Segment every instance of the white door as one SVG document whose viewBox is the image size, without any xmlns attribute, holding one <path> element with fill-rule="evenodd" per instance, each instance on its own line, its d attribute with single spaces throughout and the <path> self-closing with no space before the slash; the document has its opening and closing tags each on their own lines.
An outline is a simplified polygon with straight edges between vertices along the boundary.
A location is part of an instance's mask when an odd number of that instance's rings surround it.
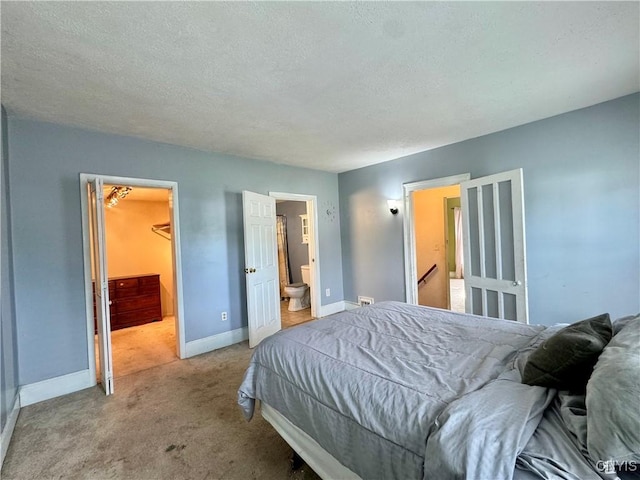
<svg viewBox="0 0 640 480">
<path fill-rule="evenodd" d="M 275 198 L 243 190 L 243 208 L 245 252 L 245 266 L 249 339 L 249 347 L 254 348 L 265 338 L 281 329 L 276 233 L 276 217 Z"/>
<path fill-rule="evenodd" d="M 466 297 L 466 312 L 490 317 L 508 319 L 528 323 L 528 311 L 525 242 L 523 180 L 522 169 L 511 171 L 476 179 L 461 183 L 461 202 L 464 226 L 463 230 L 464 274 Z"/>
<path fill-rule="evenodd" d="M 93 279 L 98 336 L 99 360 L 99 368 L 100 380 L 106 394 L 110 395 L 114 392 L 111 341 L 110 316 L 110 305 L 107 274 L 107 266 L 105 232 L 105 219 L 103 189 L 103 182 L 100 178 L 89 181 L 89 210 L 91 225 Z"/>
</svg>

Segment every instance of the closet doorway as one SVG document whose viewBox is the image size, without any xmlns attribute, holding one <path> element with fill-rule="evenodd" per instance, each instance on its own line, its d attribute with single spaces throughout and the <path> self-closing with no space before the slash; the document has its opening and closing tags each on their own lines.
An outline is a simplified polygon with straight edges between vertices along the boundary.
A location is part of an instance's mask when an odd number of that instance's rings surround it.
<svg viewBox="0 0 640 480">
<path fill-rule="evenodd" d="M 102 384 L 107 394 L 113 393 L 115 379 L 135 372 L 183 358 L 184 342 L 182 323 L 179 246 L 179 224 L 177 212 L 177 187 L 176 183 L 113 177 L 85 176 L 82 180 L 86 208 L 84 217 L 85 249 L 85 273 L 88 280 L 85 285 L 91 309 L 88 319 L 89 362 L 97 380 Z"/>
</svg>

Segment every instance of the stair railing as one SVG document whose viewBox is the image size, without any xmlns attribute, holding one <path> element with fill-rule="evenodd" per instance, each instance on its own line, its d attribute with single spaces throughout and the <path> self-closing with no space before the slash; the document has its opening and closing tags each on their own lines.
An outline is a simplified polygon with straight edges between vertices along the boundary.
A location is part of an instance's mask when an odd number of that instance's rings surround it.
<svg viewBox="0 0 640 480">
<path fill-rule="evenodd" d="M 435 265 L 434 263 L 429 269 L 418 281 L 418 285 L 424 281 L 426 283 L 427 278 L 437 267 L 436 263 Z"/>
</svg>

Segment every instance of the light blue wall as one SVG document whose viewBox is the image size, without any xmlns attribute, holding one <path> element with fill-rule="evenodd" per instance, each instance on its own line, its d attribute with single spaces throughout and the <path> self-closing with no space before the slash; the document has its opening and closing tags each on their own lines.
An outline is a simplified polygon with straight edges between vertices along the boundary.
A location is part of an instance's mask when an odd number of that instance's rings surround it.
<svg viewBox="0 0 640 480">
<path fill-rule="evenodd" d="M 327 202 L 338 203 L 338 175 L 210 153 L 132 138 L 105 134 L 9 116 L 10 173 L 14 247 L 15 282 L 20 384 L 26 384 L 88 368 L 84 292 L 79 176 L 81 172 L 177 181 L 179 190 L 186 341 L 191 341 L 246 326 L 245 285 L 241 191 L 248 190 L 264 194 L 273 191 L 316 195 L 320 204 Z M 340 237 L 340 225 L 320 216 L 319 231 L 322 288 L 331 288 L 332 297 L 321 297 L 324 305 L 343 300 Z M 220 322 L 220 311 L 229 311 L 229 322 Z"/>
<path fill-rule="evenodd" d="M 289 259 L 289 263 L 291 271 L 291 282 L 294 283 L 302 282 L 301 265 L 309 264 L 308 244 L 302 244 L 302 226 L 300 216 L 306 213 L 306 202 L 294 201 L 278 202 L 276 207 L 278 215 L 283 215 L 287 217 L 287 239 Z"/>
<path fill-rule="evenodd" d="M 639 221 L 640 199 L 640 120 L 639 109 L 640 95 L 635 94 L 591 107 L 500 132 L 339 175 L 340 202 L 343 242 L 343 273 L 345 300 L 355 301 L 358 295 L 372 296 L 377 301 L 388 299 L 405 301 L 402 214 L 391 216 L 386 205 L 387 198 L 402 199 L 402 184 L 469 172 L 473 178 L 523 167 L 524 182 L 530 322 L 544 324 L 573 321 L 606 311 L 613 317 L 640 312 L 640 234 Z"/>
<path fill-rule="evenodd" d="M 0 285 L 1 291 L 0 328 L 0 431 L 4 430 L 7 418 L 17 398 L 18 380 L 18 355 L 16 343 L 16 319 L 14 309 L 13 274 L 11 252 L 11 228 L 9 212 L 10 208 L 8 173 L 8 155 L 7 120 L 5 111 L 3 106 L 0 113 L 1 144 L 0 142 L 1 161 L 0 168 L 2 168 L 1 176 L 2 182 L 0 188 L 2 196 L 0 200 L 1 210 L 1 258 L 0 262 L 1 270 Z"/>
</svg>

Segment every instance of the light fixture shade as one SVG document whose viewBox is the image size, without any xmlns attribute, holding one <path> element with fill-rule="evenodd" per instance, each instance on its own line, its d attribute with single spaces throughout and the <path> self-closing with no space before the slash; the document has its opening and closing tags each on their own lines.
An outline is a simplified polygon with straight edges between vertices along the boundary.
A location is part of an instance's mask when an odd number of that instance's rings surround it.
<svg viewBox="0 0 640 480">
<path fill-rule="evenodd" d="M 390 212 L 394 215 L 398 213 L 399 211 L 400 203 L 398 200 L 390 199 L 387 202 Z"/>
<path fill-rule="evenodd" d="M 120 200 L 123 199 L 131 192 L 132 188 L 127 186 L 117 186 L 113 185 L 110 192 L 105 199 L 105 203 L 108 208 L 112 208 L 117 205 Z"/>
</svg>

